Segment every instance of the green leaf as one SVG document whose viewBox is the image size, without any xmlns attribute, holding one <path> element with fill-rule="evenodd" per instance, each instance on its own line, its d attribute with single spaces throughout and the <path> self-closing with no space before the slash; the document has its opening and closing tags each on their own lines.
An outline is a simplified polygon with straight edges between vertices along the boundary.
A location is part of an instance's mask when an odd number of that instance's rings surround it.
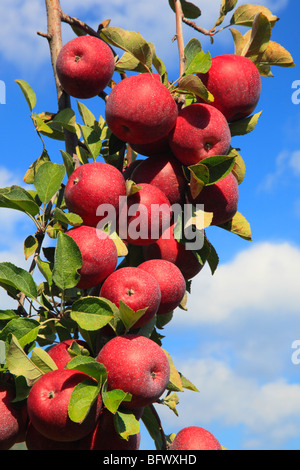
<svg viewBox="0 0 300 470">
<path fill-rule="evenodd" d="M 96 160 L 100 152 L 102 146 L 101 135 L 101 129 L 98 127 L 91 127 L 83 125 L 80 125 L 80 127 L 82 134 L 84 142 L 93 159 Z"/>
<path fill-rule="evenodd" d="M 69 212 L 66 213 L 59 208 L 55 207 L 53 214 L 54 219 L 58 221 L 67 226 L 70 225 L 75 227 L 78 226 L 82 225 L 83 221 L 81 217 L 77 214 Z"/>
<path fill-rule="evenodd" d="M 209 52 L 205 53 L 204 51 L 200 51 L 195 55 L 186 68 L 184 75 L 187 75 L 197 73 L 207 73 L 211 66 L 211 56 Z"/>
<path fill-rule="evenodd" d="M 13 186 L 5 188 L 0 189 L 0 207 L 18 210 L 29 214 L 33 216 L 37 215 L 39 212 L 39 206 L 30 194 L 30 193 L 21 187 L 14 184 Z"/>
<path fill-rule="evenodd" d="M 114 422 L 115 428 L 118 433 L 123 439 L 128 440 L 128 439 L 131 435 L 135 435 L 139 433 L 140 429 L 139 421 L 135 418 L 134 414 L 130 412 L 123 412 L 117 411 L 117 412 L 114 417 Z"/>
<path fill-rule="evenodd" d="M 97 121 L 93 113 L 88 109 L 86 105 L 78 101 L 77 102 L 77 107 L 84 124 L 85 125 L 92 128 Z"/>
<path fill-rule="evenodd" d="M 5 288 L 7 286 L 11 286 L 17 290 L 24 293 L 27 296 L 33 299 L 37 298 L 37 288 L 35 283 L 31 274 L 26 271 L 22 268 L 18 267 L 13 264 L 9 262 L 2 262 L 0 265 L 0 285 Z"/>
<path fill-rule="evenodd" d="M 161 450 L 163 446 L 162 436 L 161 431 L 161 427 L 155 413 L 155 409 L 151 406 L 147 406 L 146 408 L 145 406 L 143 413 L 142 418 L 141 418 L 149 434 L 153 440 L 156 448 L 157 450 Z"/>
<path fill-rule="evenodd" d="M 38 256 L 36 260 L 37 265 L 39 270 L 41 273 L 45 278 L 49 286 L 50 287 L 51 287 L 53 283 L 52 280 L 52 273 L 51 264 L 48 262 L 41 260 L 42 259 Z"/>
<path fill-rule="evenodd" d="M 82 256 L 79 248 L 76 242 L 68 235 L 62 232 L 59 232 L 57 238 L 57 243 L 55 253 L 53 273 L 53 280 L 58 287 L 63 290 L 75 287 L 79 281 L 80 277 L 78 271 L 82 266 Z"/>
<path fill-rule="evenodd" d="M 249 117 L 235 121 L 229 124 L 231 135 L 233 137 L 239 135 L 244 135 L 249 133 L 253 131 L 255 128 L 260 117 L 262 113 L 262 111 L 260 112 L 255 114 Z"/>
<path fill-rule="evenodd" d="M 14 81 L 19 85 L 26 100 L 31 111 L 32 111 L 35 106 L 37 101 L 36 99 L 36 95 L 34 91 L 31 87 L 26 81 L 19 79 L 18 79 Z"/>
<path fill-rule="evenodd" d="M 249 223 L 243 215 L 239 212 L 237 212 L 233 218 L 232 219 L 232 220 L 224 224 L 218 226 L 233 233 L 237 235 L 246 240 L 250 241 L 252 240 L 250 224 Z"/>
<path fill-rule="evenodd" d="M 252 26 L 255 16 L 259 13 L 263 13 L 268 19 L 273 27 L 279 18 L 272 14 L 272 12 L 267 8 L 263 6 L 259 5 L 245 4 L 238 7 L 235 11 L 230 21 L 230 24 L 245 26 Z"/>
<path fill-rule="evenodd" d="M 242 55 L 247 57 L 254 61 L 267 49 L 271 36 L 271 24 L 267 17 L 261 13 L 258 13 L 254 18 L 251 31 L 250 38 L 248 42 L 242 51 Z"/>
<path fill-rule="evenodd" d="M 43 374 L 43 373 L 26 354 L 23 349 L 16 337 L 12 335 L 6 357 L 6 364 L 9 370 L 13 375 L 20 376 L 24 376 L 28 385 L 28 386 L 32 386 Z"/>
<path fill-rule="evenodd" d="M 44 374 L 53 370 L 54 370 L 58 369 L 56 364 L 47 352 L 43 349 L 39 347 L 35 347 L 32 351 L 31 357 L 31 361 L 35 364 L 37 368 L 43 372 Z"/>
<path fill-rule="evenodd" d="M 50 160 L 47 150 L 44 149 L 41 156 L 34 161 L 28 169 L 24 176 L 23 181 L 28 184 L 33 184 L 36 172 L 39 167 L 40 166 L 46 162 L 49 162 Z"/>
<path fill-rule="evenodd" d="M 179 80 L 178 85 L 178 91 L 180 92 L 182 91 L 192 93 L 197 96 L 198 96 L 204 100 L 209 103 L 214 101 L 214 97 L 213 96 L 207 89 L 201 80 L 197 75 L 190 74 L 184 76 Z"/>
<path fill-rule="evenodd" d="M 60 150 L 63 160 L 68 178 L 70 177 L 74 170 L 74 162 L 70 154 L 65 151 L 61 150 Z"/>
<path fill-rule="evenodd" d="M 291 55 L 284 47 L 277 43 L 273 41 L 269 41 L 268 46 L 262 55 L 258 58 L 258 62 L 260 66 L 272 66 L 291 67 L 295 67 L 295 64 Z"/>
<path fill-rule="evenodd" d="M 102 397 L 104 406 L 112 413 L 116 413 L 120 405 L 123 401 L 130 401 L 132 397 L 133 396 L 129 393 L 122 391 L 124 390 L 116 389 L 108 391 L 107 390 L 107 382 L 103 385 L 102 392 Z"/>
<path fill-rule="evenodd" d="M 50 162 L 46 162 L 41 166 L 39 167 L 36 173 L 34 181 L 34 185 L 37 191 L 40 201 L 47 204 L 59 189 L 64 178 L 66 170 L 65 171 L 65 166 Z"/>
<path fill-rule="evenodd" d="M 168 359 L 170 367 L 170 377 L 167 389 L 173 391 L 178 391 L 182 392 L 183 391 L 182 384 L 179 372 L 177 370 L 170 355 L 167 351 L 163 349 Z"/>
<path fill-rule="evenodd" d="M 38 241 L 35 237 L 30 235 L 30 236 L 27 237 L 24 242 L 24 250 L 25 258 L 26 260 L 35 253 L 35 251 L 38 246 Z"/>
<path fill-rule="evenodd" d="M 121 300 L 119 300 L 119 307 L 120 317 L 126 329 L 127 330 L 128 330 L 134 326 L 140 318 L 144 315 L 148 308 L 149 307 L 135 311 L 132 309 Z"/>
<path fill-rule="evenodd" d="M 4 341 L 2 340 L 0 340 L 0 365 L 4 365 L 6 360 L 6 345 Z"/>
<path fill-rule="evenodd" d="M 178 406 L 179 400 L 177 393 L 174 392 L 166 396 L 163 400 L 163 404 L 167 405 L 175 414 L 177 417 L 178 415 L 178 413 L 176 408 L 177 404 Z"/>
<path fill-rule="evenodd" d="M 215 183 L 223 178 L 231 172 L 233 168 L 235 161 L 235 156 L 226 156 L 222 155 L 220 156 L 216 156 L 208 157 L 202 160 L 200 164 L 192 165 L 188 167 L 194 174 L 196 178 L 201 179 L 206 185 L 210 185 Z M 203 171 L 203 166 L 208 169 L 208 173 Z"/>
<path fill-rule="evenodd" d="M 238 182 L 238 185 L 242 183 L 244 179 L 246 171 L 246 166 L 244 161 L 237 149 L 231 148 L 230 152 L 229 154 L 235 157 L 235 159 L 232 171 Z"/>
<path fill-rule="evenodd" d="M 87 378 L 88 379 L 84 380 L 77 385 L 75 387 L 71 395 L 68 407 L 68 414 L 70 419 L 74 422 L 78 423 L 82 423 L 88 414 L 92 406 L 97 398 L 99 394 L 99 388 L 98 384 L 91 379 Z"/>
<path fill-rule="evenodd" d="M 94 331 L 98 330 L 103 327 L 113 319 L 114 313 L 112 309 L 110 304 L 104 298 L 88 296 L 78 300 L 74 302 L 72 306 L 71 317 L 82 329 L 90 331 Z"/>
<path fill-rule="evenodd" d="M 152 51 L 151 47 L 146 40 L 142 37 L 140 33 L 134 31 L 130 31 L 117 27 L 109 27 L 111 26 L 101 29 L 100 34 L 104 40 L 110 44 L 123 50 L 129 53 L 143 65 L 147 71 L 151 71 L 152 59 Z"/>
<path fill-rule="evenodd" d="M 69 369 L 74 369 L 82 372 L 95 379 L 100 387 L 107 377 L 106 369 L 103 364 L 99 363 L 93 357 L 89 356 L 81 355 L 77 355 L 72 359 L 68 362 L 67 367 Z"/>
<path fill-rule="evenodd" d="M 213 28 L 212 27 L 213 30 L 218 26 L 222 24 L 225 18 L 225 17 L 228 13 L 229 12 L 233 10 L 238 0 L 222 0 L 222 3 L 220 9 L 220 13 L 218 18 Z"/>
<path fill-rule="evenodd" d="M 40 325 L 38 321 L 28 318 L 17 317 L 8 322 L 6 326 L 1 330 L 0 335 L 0 339 L 6 341 L 12 333 L 18 340 L 20 344 L 22 348 L 28 344 L 32 343 L 36 340 L 39 330 Z"/>
<path fill-rule="evenodd" d="M 195 5 L 192 3 L 185 0 L 181 0 L 181 4 L 182 10 L 184 17 L 188 18 L 189 19 L 194 19 L 198 18 L 201 14 L 201 10 Z M 169 0 L 169 5 L 175 13 L 174 0 Z"/>
<path fill-rule="evenodd" d="M 56 114 L 52 122 L 62 127 L 70 132 L 75 133 L 76 133 L 76 123 L 75 112 L 70 108 L 65 108 Z"/>
<path fill-rule="evenodd" d="M 187 389 L 192 391 L 199 392 L 198 388 L 191 382 L 185 377 L 184 378 L 183 374 L 179 372 L 180 375 L 183 388 Z"/>
</svg>

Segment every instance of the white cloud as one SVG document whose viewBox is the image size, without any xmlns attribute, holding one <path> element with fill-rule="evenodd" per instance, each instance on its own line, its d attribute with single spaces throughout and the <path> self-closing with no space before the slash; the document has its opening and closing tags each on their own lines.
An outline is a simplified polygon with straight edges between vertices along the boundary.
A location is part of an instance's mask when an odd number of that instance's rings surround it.
<svg viewBox="0 0 300 470">
<path fill-rule="evenodd" d="M 101 2 L 97 0 L 61 0 L 62 9 L 68 14 L 79 18 L 96 28 L 100 22 L 108 18 L 112 20 L 112 25 L 131 30 L 139 31 L 147 40 L 152 42 L 156 45 L 158 53 L 165 62 L 171 65 L 177 58 L 177 44 L 171 42 L 175 34 L 175 18 L 167 1 L 155 0 L 148 2 L 132 0 L 112 0 L 108 2 Z M 39 0 L 2 0 L 0 4 L 0 16 L 2 20 L 0 39 L 0 52 L 7 61 L 27 70 L 37 70 L 45 61 L 49 60 L 49 50 L 47 41 L 36 35 L 37 31 L 46 32 L 46 17 L 45 4 Z M 202 16 L 195 21 L 200 25 L 206 28 L 213 26 L 219 14 L 221 0 L 194 1 L 202 9 Z M 288 5 L 288 0 L 266 1 L 259 2 L 269 7 L 274 12 L 280 11 Z M 185 25 L 184 29 L 185 43 L 194 35 L 209 46 L 209 40 Z M 69 40 L 73 35 L 69 26 L 63 25 L 63 41 Z M 219 45 L 223 48 L 222 43 L 228 41 L 230 33 L 223 35 Z"/>
<path fill-rule="evenodd" d="M 299 308 L 299 280 L 300 252 L 299 248 L 288 243 L 271 243 L 267 242 L 255 244 L 239 253 L 230 263 L 220 265 L 212 277 L 207 265 L 197 277 L 192 280 L 192 292 L 188 299 L 189 318 L 196 324 L 212 324 L 226 321 L 246 310 L 257 310 L 266 314 L 272 314 L 280 310 L 295 314 Z M 185 322 L 186 318 L 179 313 L 175 317 L 174 322 L 178 325 Z"/>
<path fill-rule="evenodd" d="M 216 436 L 226 448 L 231 448 L 230 435 L 230 429 L 238 427 L 243 430 L 241 434 L 242 448 L 259 449 L 280 449 L 286 441 L 300 435 L 300 384 L 288 384 L 285 379 L 281 378 L 261 385 L 255 378 L 251 377 L 240 376 L 223 361 L 206 358 L 204 359 L 189 359 L 176 363 L 182 373 L 199 386 L 200 393 L 186 391 L 179 395 L 180 402 L 177 408 L 179 414 L 178 418 L 169 410 L 164 407 L 158 408 L 161 419 L 165 424 L 167 432 L 177 432 L 183 427 L 194 425 L 201 426 L 209 430 L 217 429 L 216 423 L 222 426 L 222 432 Z M 225 433 L 228 427 L 229 434 Z"/>
<path fill-rule="evenodd" d="M 263 180 L 258 187 L 258 191 L 264 191 L 269 192 L 277 189 L 277 187 L 282 187 L 283 185 L 290 184 L 292 178 L 299 179 L 300 171 L 300 150 L 289 151 L 285 149 L 279 153 L 275 161 L 275 166 L 274 170 L 266 174 Z"/>
</svg>

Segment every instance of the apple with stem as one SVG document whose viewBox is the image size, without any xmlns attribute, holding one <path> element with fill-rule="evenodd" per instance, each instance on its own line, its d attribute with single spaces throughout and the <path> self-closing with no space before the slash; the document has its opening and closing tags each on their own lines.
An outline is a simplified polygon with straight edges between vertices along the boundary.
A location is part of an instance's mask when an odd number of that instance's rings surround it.
<svg viewBox="0 0 300 470">
<path fill-rule="evenodd" d="M 108 126 L 115 135 L 122 141 L 132 144 L 146 144 L 154 142 L 167 136 L 175 124 L 178 112 L 176 103 L 167 87 L 161 82 L 158 74 L 140 73 L 140 74 L 129 76 L 116 84 L 108 96 L 105 109 L 105 119 Z"/>
<path fill-rule="evenodd" d="M 116 246 L 114 242 L 107 233 L 94 227 L 82 225 L 81 226 L 73 228 L 67 231 L 66 235 L 70 236 L 77 244 L 80 250 L 82 257 L 82 266 L 79 271 L 80 279 L 77 285 L 78 288 L 86 289 L 91 288 L 102 282 L 106 278 L 115 270 L 118 260 L 118 255 Z"/>
<path fill-rule="evenodd" d="M 143 326 L 151 320 L 157 312 L 161 301 L 161 293 L 159 285 L 156 279 L 149 273 L 136 267 L 127 266 L 116 270 L 104 281 L 100 290 L 100 297 L 106 298 L 112 302 L 118 307 L 120 306 L 120 300 L 133 310 L 136 311 L 147 308 L 146 312 L 136 322 L 133 327 L 135 329 Z"/>
<path fill-rule="evenodd" d="M 171 149 L 175 156 L 183 165 L 187 166 L 196 164 L 205 158 L 218 155 L 227 155 L 230 148 L 231 140 L 231 132 L 227 121 L 223 114 L 216 108 L 207 103 L 193 103 L 181 109 L 179 113 L 174 127 L 169 135 L 169 142 Z"/>
<path fill-rule="evenodd" d="M 202 81 L 209 91 L 214 95 L 214 101 L 210 104 L 215 107 L 224 115 L 228 122 L 232 122 L 249 116 L 255 109 L 259 101 L 261 93 L 261 76 L 256 66 L 249 58 L 235 54 L 223 54 L 212 58 L 211 66 L 209 70 L 206 74 L 198 74 Z"/>
<path fill-rule="evenodd" d="M 144 336 L 128 335 L 117 336 L 106 343 L 98 354 L 96 360 L 101 363 L 106 367 L 108 376 L 107 379 L 108 390 L 119 389 L 132 395 L 131 401 L 121 403 L 125 408 L 134 409 L 143 407 L 152 404 L 158 400 L 167 388 L 170 376 L 170 367 L 168 359 L 162 348 L 154 341 Z"/>
<path fill-rule="evenodd" d="M 119 211 L 120 197 L 126 197 L 126 186 L 124 178 L 121 172 L 112 165 L 104 162 L 90 162 L 82 165 L 75 169 L 68 179 L 65 189 L 64 195 L 66 205 L 69 211 L 77 214 L 83 219 L 83 224 L 100 228 L 104 228 L 100 224 L 110 216 L 112 221 L 115 221 Z"/>
<path fill-rule="evenodd" d="M 61 49 L 58 55 L 56 63 L 56 72 L 62 86 L 66 93 L 76 98 L 86 99 L 94 97 L 104 90 L 109 83 L 113 75 L 115 66 L 114 55 L 110 47 L 102 39 L 87 35 L 74 38 L 65 44 Z"/>
<path fill-rule="evenodd" d="M 68 369 L 57 369 L 46 373 L 38 378 L 31 388 L 27 400 L 27 409 L 29 418 L 35 429 L 48 439 L 67 442 L 79 440 L 89 434 L 94 428 L 100 413 L 102 402 L 101 394 L 99 394 L 84 420 L 79 423 L 71 420 L 68 413 L 68 408 L 71 395 L 75 387 L 79 384 L 87 380 L 91 380 L 87 374 L 76 370 Z"/>
</svg>

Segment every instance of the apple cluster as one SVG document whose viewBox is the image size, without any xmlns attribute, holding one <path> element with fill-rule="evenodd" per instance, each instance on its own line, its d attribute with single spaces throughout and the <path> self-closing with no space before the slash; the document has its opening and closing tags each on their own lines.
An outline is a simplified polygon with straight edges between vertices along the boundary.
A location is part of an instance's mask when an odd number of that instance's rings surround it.
<svg viewBox="0 0 300 470">
<path fill-rule="evenodd" d="M 143 312 L 131 329 L 118 336 L 112 336 L 100 348 L 95 360 L 106 367 L 108 390 L 120 389 L 131 395 L 131 400 L 122 402 L 122 410 L 133 412 L 138 420 L 142 416 L 143 408 L 156 402 L 166 390 L 170 379 L 170 365 L 166 353 L 155 341 L 139 333 L 139 329 L 158 316 L 169 314 L 181 304 L 186 292 L 186 282 L 198 274 L 203 266 L 192 252 L 175 235 L 174 205 L 204 204 L 204 210 L 213 213 L 212 225 L 220 225 L 232 219 L 238 207 L 238 182 L 232 172 L 214 184 L 204 186 L 197 197 L 193 197 L 186 174 L 189 166 L 196 165 L 207 157 L 228 154 L 231 143 L 230 122 L 251 114 L 258 102 L 261 88 L 259 71 L 248 58 L 234 55 L 214 57 L 209 72 L 200 78 L 215 98 L 211 105 L 198 98 L 181 108 L 170 90 L 155 73 L 139 73 L 125 78 L 113 86 L 106 100 L 105 119 L 108 127 L 115 136 L 143 157 L 126 166 L 122 171 L 107 162 L 92 162 L 81 165 L 74 170 L 67 182 L 64 195 L 67 209 L 81 217 L 83 224 L 66 231 L 79 247 L 82 257 L 78 289 L 98 289 L 99 296 L 120 307 L 121 300 L 133 311 Z M 77 385 L 91 378 L 83 372 L 68 368 L 70 342 L 65 341 L 53 346 L 48 352 L 58 368 L 44 374 L 32 385 L 25 408 L 16 409 L 12 403 L 13 393 L 9 381 L 0 390 L 0 449 L 6 449 L 25 438 L 29 450 L 139 449 L 140 441 L 139 433 L 126 440 L 121 438 L 114 428 L 114 416 L 105 407 L 100 393 L 82 423 L 73 422 L 68 415 L 68 405 L 72 392 Z M 96 37 L 82 36 L 69 41 L 62 49 L 57 59 L 56 70 L 62 86 L 69 95 L 78 98 L 90 98 L 99 94 L 110 84 L 114 71 L 114 55 L 109 45 Z M 183 429 L 173 441 L 171 449 L 222 449 L 219 443 L 208 431 L 195 427 Z M 132 265 L 118 265 L 118 252 L 115 241 L 106 229 L 107 224 L 117 222 L 116 231 L 128 247 L 139 247 L 143 259 Z M 77 340 L 81 348 L 90 349 L 84 341 Z M 153 218 L 153 208 L 160 209 Z"/>
</svg>

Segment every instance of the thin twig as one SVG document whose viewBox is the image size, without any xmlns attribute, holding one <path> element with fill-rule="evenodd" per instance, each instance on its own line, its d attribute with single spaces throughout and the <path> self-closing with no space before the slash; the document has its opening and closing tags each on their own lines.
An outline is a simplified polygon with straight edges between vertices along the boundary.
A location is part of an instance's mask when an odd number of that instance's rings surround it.
<svg viewBox="0 0 300 470">
<path fill-rule="evenodd" d="M 199 26 L 194 22 L 189 19 L 182 17 L 182 19 L 183 23 L 184 23 L 191 27 L 197 31 L 205 35 L 212 36 L 213 36 L 217 33 L 216 32 L 212 30 L 208 30 L 200 26 Z"/>
</svg>

